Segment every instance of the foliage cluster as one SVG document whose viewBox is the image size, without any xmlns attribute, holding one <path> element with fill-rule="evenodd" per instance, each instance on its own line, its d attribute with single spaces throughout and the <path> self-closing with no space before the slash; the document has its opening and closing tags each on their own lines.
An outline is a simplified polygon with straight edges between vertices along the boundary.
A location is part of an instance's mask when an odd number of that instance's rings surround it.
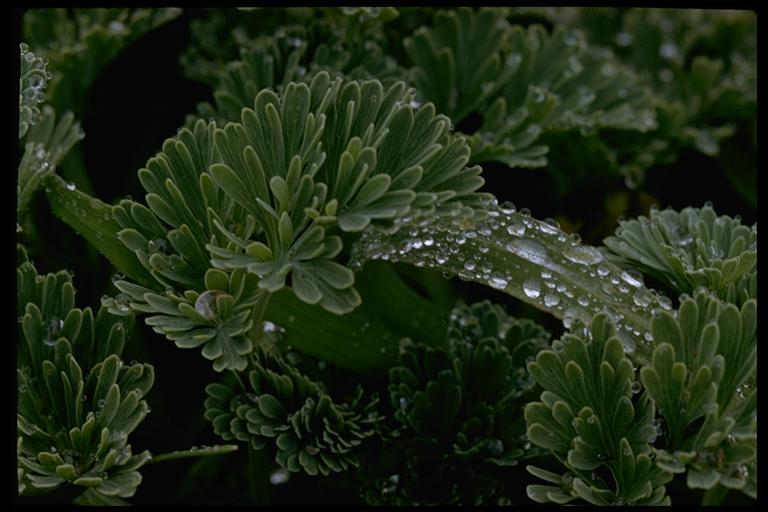
<svg viewBox="0 0 768 512">
<path fill-rule="evenodd" d="M 657 209 L 653 176 L 678 171 L 687 157 L 705 159 L 751 218 L 756 206 L 754 151 L 756 126 L 755 19 L 752 13 L 647 9 L 322 7 L 209 9 L 191 19 L 179 9 L 34 9 L 24 14 L 19 73 L 17 420 L 18 493 L 30 500 L 118 505 L 141 492 L 142 474 L 155 463 L 206 455 L 189 467 L 177 497 L 193 501 L 211 487 L 230 498 L 262 505 L 275 500 L 281 483 L 293 488 L 321 479 L 360 503 L 375 505 L 515 505 L 529 503 L 616 505 L 743 502 L 756 498 L 757 225 L 714 211 L 718 190 L 704 188 L 703 206 Z M 189 22 L 192 42 L 178 62 L 185 76 L 212 90 L 137 173 L 143 197 L 102 201 L 85 165 L 80 120 L 88 111 L 88 94 L 105 68 L 147 31 Z M 72 276 L 66 269 L 47 274 L 46 229 L 37 212 L 49 209 L 117 270 L 97 310 L 76 308 Z M 193 424 L 228 444 L 156 454 L 132 449 L 154 398 L 155 371 L 187 386 L 159 392 L 158 404 L 203 392 Z M 555 204 L 575 200 L 633 218 L 578 235 L 579 221 Z M 546 209 L 558 217 L 541 220 L 506 200 L 533 179 L 547 179 Z M 196 441 L 171 417 L 172 444 Z M 198 374 L 179 363 L 199 351 L 206 362 Z M 171 358 L 152 358 L 154 345 L 175 344 Z M 128 352 L 152 363 L 122 362 Z M 635 206 L 614 206 L 630 197 Z"/>
</svg>

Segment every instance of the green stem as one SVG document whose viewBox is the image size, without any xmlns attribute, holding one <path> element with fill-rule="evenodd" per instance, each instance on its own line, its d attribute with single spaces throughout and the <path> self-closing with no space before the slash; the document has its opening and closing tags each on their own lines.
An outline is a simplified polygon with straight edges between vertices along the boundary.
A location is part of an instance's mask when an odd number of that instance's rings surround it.
<svg viewBox="0 0 768 512">
<path fill-rule="evenodd" d="M 107 204 L 76 189 L 72 190 L 66 186 L 66 182 L 57 175 L 51 175 L 46 179 L 45 184 L 49 202 L 55 215 L 82 236 L 117 268 L 121 272 L 145 286 L 153 288 L 158 284 L 149 272 L 140 262 L 134 252 L 126 247 L 118 237 L 118 233 L 123 229 L 112 216 L 112 207 Z"/>
<path fill-rule="evenodd" d="M 244 392 L 247 392 L 247 390 L 242 379 L 241 378 L 238 372 L 234 370 L 231 370 L 231 372 L 234 376 L 238 382 L 241 388 Z"/>
<path fill-rule="evenodd" d="M 33 151 L 26 150 L 19 165 L 17 183 L 17 214 L 19 222 L 21 222 L 22 214 L 34 193 L 42 182 L 44 178 L 53 172 L 54 168 L 50 163 L 48 169 L 43 169 L 39 168 Z"/>
<path fill-rule="evenodd" d="M 194 457 L 219 455 L 229 453 L 237 450 L 238 449 L 237 445 L 216 445 L 214 446 L 176 451 L 153 456 L 151 460 L 146 463 L 149 464 Z"/>
<path fill-rule="evenodd" d="M 346 315 L 337 315 L 329 312 L 317 305 L 310 305 L 300 301 L 290 289 L 283 289 L 273 294 L 266 316 L 272 321 L 286 329 L 284 342 L 298 350 L 346 369 L 360 373 L 374 373 L 383 371 L 397 361 L 398 345 L 401 336 L 391 330 L 391 326 L 379 316 L 368 314 L 365 310 L 365 297 L 362 305 Z"/>
<path fill-rule="evenodd" d="M 458 275 L 461 279 L 478 282 L 504 292 L 559 318 L 568 326 L 576 319 L 588 324 L 593 315 L 602 311 L 608 312 L 616 325 L 618 334 L 629 354 L 641 363 L 649 359 L 652 348 L 650 341 L 650 311 L 655 308 L 670 309 L 669 304 L 643 285 L 641 280 L 607 261 L 598 249 L 580 244 L 556 226 L 517 212 L 513 208 L 503 209 L 493 206 L 472 219 L 441 216 L 415 219 L 391 235 L 371 228 L 366 231 L 354 248 L 351 265 L 360 267 L 365 261 L 381 259 L 412 264 Z"/>
<path fill-rule="evenodd" d="M 95 195 L 93 186 L 87 173 L 84 166 L 82 152 L 82 144 L 76 144 L 70 150 L 60 165 L 61 169 L 61 175 L 67 180 L 75 184 L 77 189 L 89 195 Z"/>
<path fill-rule="evenodd" d="M 361 313 L 371 316 L 377 316 L 389 326 L 396 333 L 430 344 L 436 340 L 444 341 L 443 336 L 447 329 L 446 319 L 452 307 L 442 307 L 422 297 L 400 277 L 392 265 L 385 262 L 370 262 L 363 271 L 356 275 L 356 287 L 362 297 Z"/>
<path fill-rule="evenodd" d="M 718 483 L 713 487 L 709 489 L 704 493 L 701 504 L 703 506 L 718 506 L 722 504 L 730 490 L 730 489 Z"/>
<path fill-rule="evenodd" d="M 252 341 L 254 346 L 258 345 L 261 341 L 263 330 L 263 319 L 272 293 L 265 291 L 261 291 L 253 308 L 251 317 L 253 321 L 253 324 L 249 333 L 249 337 Z"/>
<path fill-rule="evenodd" d="M 269 483 L 269 473 L 273 466 L 267 458 L 264 450 L 254 450 L 249 444 L 248 449 L 248 485 L 252 503 L 255 505 L 266 505 L 269 501 L 269 497 L 271 493 L 271 487 Z"/>
</svg>

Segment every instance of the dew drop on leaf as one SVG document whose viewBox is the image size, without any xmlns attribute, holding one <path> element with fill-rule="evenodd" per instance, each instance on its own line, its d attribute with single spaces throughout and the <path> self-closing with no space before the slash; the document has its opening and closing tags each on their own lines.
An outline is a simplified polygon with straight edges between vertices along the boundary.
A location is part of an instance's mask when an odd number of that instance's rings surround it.
<svg viewBox="0 0 768 512">
<path fill-rule="evenodd" d="M 526 296 L 530 298 L 535 299 L 540 296 L 541 289 L 541 285 L 539 281 L 534 278 L 530 278 L 524 282 L 523 286 L 523 290 Z"/>
<path fill-rule="evenodd" d="M 506 245 L 506 249 L 520 257 L 536 264 L 542 264 L 549 261 L 549 255 L 545 247 L 540 243 L 531 239 L 518 239 L 510 242 Z"/>
<path fill-rule="evenodd" d="M 600 262 L 604 260 L 602 253 L 597 248 L 584 245 L 575 245 L 567 248 L 563 251 L 563 256 L 572 262 L 584 265 L 592 265 Z"/>
</svg>

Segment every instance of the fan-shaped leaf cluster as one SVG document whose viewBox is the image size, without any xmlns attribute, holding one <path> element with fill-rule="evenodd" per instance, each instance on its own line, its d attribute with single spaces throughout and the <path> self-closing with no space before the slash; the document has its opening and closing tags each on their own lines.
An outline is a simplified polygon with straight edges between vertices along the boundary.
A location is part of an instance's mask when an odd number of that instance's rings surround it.
<svg viewBox="0 0 768 512">
<path fill-rule="evenodd" d="M 85 503 L 112 503 L 133 495 L 142 478 L 137 470 L 151 458 L 148 450 L 134 455 L 128 437 L 150 411 L 144 397 L 154 382 L 153 366 L 142 364 L 124 365 L 120 358 L 128 328 L 132 327 L 131 319 L 119 319 L 101 309 L 95 319 L 90 309 L 74 309 L 74 291 L 69 274 L 63 271 L 56 274 L 38 275 L 32 263 L 26 260 L 18 269 L 18 295 L 21 329 L 17 367 L 18 391 L 17 431 L 18 441 L 19 492 L 25 494 L 46 493 L 66 484 L 83 488 L 78 501 Z"/>
<path fill-rule="evenodd" d="M 648 218 L 642 215 L 639 219 L 621 222 L 615 236 L 608 237 L 603 243 L 613 252 L 608 256 L 619 265 L 634 267 L 653 276 L 679 293 L 691 293 L 699 287 L 705 287 L 729 302 L 740 304 L 750 298 L 757 297 L 757 224 L 750 228 L 741 224 L 740 217 L 718 216 L 710 204 L 700 208 L 688 207 L 679 212 L 670 209 L 662 210 L 652 209 Z"/>
<path fill-rule="evenodd" d="M 226 440 L 235 439 L 249 443 L 253 449 L 274 448 L 276 463 L 292 472 L 304 472 L 310 475 L 325 475 L 358 466 L 358 454 L 362 443 L 374 433 L 374 425 L 381 420 L 376 409 L 377 398 L 366 399 L 360 387 L 352 397 L 337 403 L 324 389 L 322 385 L 311 380 L 277 354 L 271 354 L 261 348 L 253 352 L 247 386 L 244 392 L 219 383 L 208 384 L 205 417 L 212 422 L 216 433 Z"/>
<path fill-rule="evenodd" d="M 757 302 L 751 298 L 739 308 L 731 304 L 724 304 L 704 290 L 698 290 L 694 297 L 684 299 L 676 316 L 664 312 L 654 319 L 652 326 L 655 346 L 652 363 L 642 369 L 640 374 L 644 387 L 655 402 L 664 419 L 665 447 L 659 454 L 659 466 L 675 473 L 687 473 L 687 487 L 709 489 L 719 483 L 728 488 L 741 489 L 754 497 L 754 488 L 749 485 L 750 467 L 756 455 L 756 350 Z"/>
<path fill-rule="evenodd" d="M 577 498 L 595 505 L 658 504 L 669 503 L 664 485 L 672 476 L 654 465 L 651 445 L 657 437 L 654 421 L 655 405 L 645 394 L 634 397 L 640 386 L 635 379 L 632 362 L 628 359 L 611 323 L 606 314 L 597 314 L 587 328 L 577 321 L 572 327 L 573 331 L 552 343 L 552 349 L 541 351 L 528 366 L 532 376 L 544 390 L 540 401 L 527 404 L 525 411 L 528 439 L 537 446 L 550 450 L 568 470 L 563 476 L 529 466 L 531 473 L 556 485 L 530 485 L 527 493 L 534 501 L 565 503 Z"/>
<path fill-rule="evenodd" d="M 533 322 L 509 317 L 501 307 L 485 302 L 455 308 L 449 318 L 450 325 L 446 343 L 432 347 L 405 342 L 398 365 L 389 370 L 389 395 L 394 418 L 384 435 L 383 455 L 364 469 L 362 495 L 370 504 L 495 504 L 504 499 L 504 489 L 498 474 L 504 466 L 515 466 L 519 460 L 536 454 L 525 444 L 521 397 L 531 390 L 533 384 L 524 367 L 525 361 L 546 345 L 549 334 Z"/>
</svg>

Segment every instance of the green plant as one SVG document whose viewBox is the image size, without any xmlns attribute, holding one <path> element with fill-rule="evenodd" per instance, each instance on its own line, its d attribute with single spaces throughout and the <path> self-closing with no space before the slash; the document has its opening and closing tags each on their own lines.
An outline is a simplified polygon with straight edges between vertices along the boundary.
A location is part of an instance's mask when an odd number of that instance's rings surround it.
<svg viewBox="0 0 768 512">
<path fill-rule="evenodd" d="M 189 18 L 176 9 L 40 9 L 25 13 L 20 72 L 18 203 L 18 494 L 81 504 L 125 504 L 125 500 L 268 504 L 301 499 L 305 492 L 280 497 L 279 484 L 310 490 L 318 479 L 358 503 L 373 505 L 505 505 L 544 502 L 604 505 L 715 504 L 756 498 L 756 414 L 757 228 L 735 215 L 717 215 L 712 205 L 661 209 L 652 176 L 671 166 L 681 172 L 695 148 L 711 173 L 723 173 L 717 151 L 748 139 L 755 110 L 753 23 L 747 12 L 716 19 L 703 14 L 637 10 L 358 8 L 210 9 Z M 140 35 L 178 17 L 196 37 L 180 60 L 185 75 L 213 89 L 178 130 L 138 172 L 139 199 L 98 193 L 86 171 L 79 117 L 88 114 L 87 92 L 103 68 Z M 27 254 L 50 267 L 47 207 L 116 269 L 97 311 L 76 308 L 70 273 L 39 274 Z M 135 454 L 127 438 L 145 440 L 141 426 L 156 395 L 174 445 L 200 444 L 211 437 L 241 445 L 248 456 L 202 457 L 180 474 L 181 484 L 141 482 L 153 463 L 235 451 L 237 444 L 181 450 L 160 455 Z M 618 213 L 632 216 L 607 229 L 580 225 L 587 210 L 612 211 L 617 198 L 630 198 Z M 734 200 L 715 185 L 698 195 L 685 183 L 691 202 Z M 519 197 L 555 218 L 540 220 L 507 200 Z M 750 154 L 734 182 L 734 197 L 743 197 Z M 751 219 L 755 202 L 746 201 L 739 212 Z M 122 363 L 124 353 L 154 364 Z M 539 179 L 547 192 L 538 195 L 528 181 Z"/>
</svg>

